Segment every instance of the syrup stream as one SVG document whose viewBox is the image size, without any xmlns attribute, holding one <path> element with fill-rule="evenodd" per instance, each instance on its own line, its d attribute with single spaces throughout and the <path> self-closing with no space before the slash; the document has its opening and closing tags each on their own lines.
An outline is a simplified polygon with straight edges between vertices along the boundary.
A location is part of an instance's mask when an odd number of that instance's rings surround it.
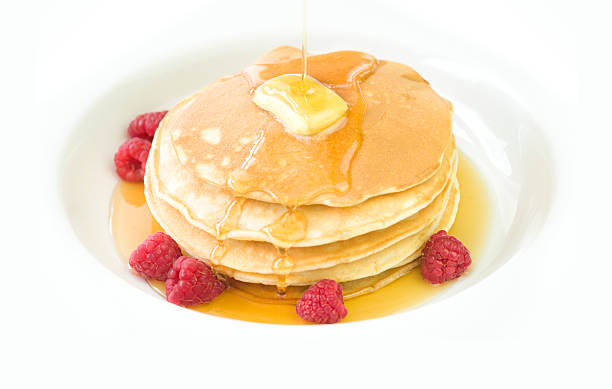
<svg viewBox="0 0 612 389">
<path fill-rule="evenodd" d="M 302 51 L 302 59 L 303 65 L 302 80 L 304 81 L 307 75 L 307 65 L 308 61 L 307 50 L 307 0 L 303 0 L 302 3 L 302 43 L 301 47 Z M 305 83 L 304 88 L 305 90 Z"/>
</svg>

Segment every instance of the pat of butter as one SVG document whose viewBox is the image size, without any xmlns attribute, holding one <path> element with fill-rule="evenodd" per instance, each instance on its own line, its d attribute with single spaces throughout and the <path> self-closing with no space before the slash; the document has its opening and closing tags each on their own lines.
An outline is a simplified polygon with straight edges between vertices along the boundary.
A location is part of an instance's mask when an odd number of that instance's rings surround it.
<svg viewBox="0 0 612 389">
<path fill-rule="evenodd" d="M 253 98 L 254 103 L 261 108 L 270 112 L 283 124 L 288 132 L 298 135 L 310 136 L 315 135 L 328 128 L 346 115 L 348 107 L 345 101 L 333 91 L 309 76 L 303 79 L 301 74 L 286 74 L 268 80 L 256 89 Z"/>
</svg>

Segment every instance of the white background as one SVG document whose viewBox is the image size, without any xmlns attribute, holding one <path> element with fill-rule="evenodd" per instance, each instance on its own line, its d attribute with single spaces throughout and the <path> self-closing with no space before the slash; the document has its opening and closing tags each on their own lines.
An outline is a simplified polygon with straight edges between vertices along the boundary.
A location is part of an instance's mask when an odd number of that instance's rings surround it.
<svg viewBox="0 0 612 389">
<path fill-rule="evenodd" d="M 562 105 L 558 132 L 551 133 L 559 166 L 552 218 L 534 244 L 486 280 L 447 301 L 425 307 L 407 320 L 380 320 L 352 325 L 293 327 L 251 325 L 225 320 L 221 326 L 213 318 L 177 308 L 138 292 L 102 268 L 83 248 L 73 249 L 74 240 L 46 198 L 57 186 L 53 163 L 78 109 L 104 91 L 87 85 L 112 85 L 119 77 L 147 64 L 222 38 L 296 30 L 294 35 L 278 37 L 280 41 L 298 46 L 301 26 L 299 1 L 110 1 L 13 2 L 2 5 L 2 131 L 2 192 L 3 230 L 0 242 L 4 275 L 0 381 L 3 387 L 197 387 L 214 386 L 329 387 L 333 385 L 427 387 L 610 387 L 612 241 L 608 221 L 612 217 L 609 154 L 612 129 L 610 123 L 610 12 L 603 1 L 392 1 L 310 0 L 309 29 L 343 33 L 358 30 L 375 37 L 382 32 L 397 39 L 412 39 L 401 32 L 407 23 L 419 23 L 478 45 L 524 70 Z M 428 321 L 434 317 L 447 323 L 446 330 L 428 331 Z M 538 119 L 555 124 L 555 112 L 532 112 Z M 82 256 L 82 261 L 68 260 L 67 256 Z"/>
</svg>

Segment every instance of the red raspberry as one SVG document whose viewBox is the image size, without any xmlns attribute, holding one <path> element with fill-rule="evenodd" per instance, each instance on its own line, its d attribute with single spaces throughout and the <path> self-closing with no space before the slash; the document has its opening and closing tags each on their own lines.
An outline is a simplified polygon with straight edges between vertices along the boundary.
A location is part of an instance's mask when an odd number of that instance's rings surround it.
<svg viewBox="0 0 612 389">
<path fill-rule="evenodd" d="M 225 283 L 217 277 L 215 273 L 209 265 L 203 262 L 193 258 L 182 256 L 175 261 L 173 267 L 168 273 L 168 278 L 165 284 L 167 301 L 179 305 L 186 306 L 199 304 L 211 301 L 223 292 L 225 288 Z"/>
<path fill-rule="evenodd" d="M 327 279 L 323 279 L 308 288 L 302 295 L 296 306 L 296 312 L 304 320 L 317 323 L 328 324 L 339 322 L 349 313 L 344 305 L 342 290 L 342 286 L 333 280 Z"/>
<path fill-rule="evenodd" d="M 447 235 L 446 231 L 441 230 L 430 237 L 423 251 L 423 257 L 421 265 L 422 274 L 425 279 L 434 284 L 438 284 L 450 280 L 457 278 L 463 274 L 466 269 L 471 263 L 471 259 L 469 251 L 458 239 L 453 236 Z"/>
<path fill-rule="evenodd" d="M 174 261 L 182 255 L 181 251 L 177 243 L 168 235 L 162 232 L 157 232 L 148 236 L 130 255 L 129 264 L 137 273 L 143 277 L 162 281 L 167 279 L 168 272 L 172 267 Z"/>
<path fill-rule="evenodd" d="M 167 109 L 166 111 L 154 112 L 147 113 L 139 115 L 130 123 L 128 129 L 128 133 L 130 137 L 136 137 L 145 139 L 151 141 L 161 121 L 167 113 Z"/>
<path fill-rule="evenodd" d="M 145 171 L 145 168 L 151 146 L 151 142 L 147 140 L 139 138 L 132 138 L 122 144 L 114 156 L 114 161 L 117 173 L 123 180 L 135 182 L 143 180 Z"/>
</svg>

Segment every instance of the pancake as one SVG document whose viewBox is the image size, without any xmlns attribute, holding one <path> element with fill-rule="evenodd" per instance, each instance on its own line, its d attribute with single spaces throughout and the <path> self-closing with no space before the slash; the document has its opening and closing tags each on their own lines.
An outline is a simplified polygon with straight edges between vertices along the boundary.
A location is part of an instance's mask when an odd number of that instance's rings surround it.
<svg viewBox="0 0 612 389">
<path fill-rule="evenodd" d="M 440 229 L 449 229 L 454 221 L 459 201 L 459 189 L 455 177 L 449 185 L 448 196 L 440 196 L 444 210 L 422 229 L 415 234 L 406 237 L 370 255 L 359 258 L 349 257 L 352 261 L 341 261 L 337 255 L 328 257 L 322 256 L 308 258 L 307 253 L 327 249 L 320 246 L 286 251 L 292 263 L 291 274 L 275 274 L 274 269 L 275 261 L 279 259 L 280 253 L 264 242 L 238 242 L 230 239 L 224 243 L 225 253 L 219 259 L 210 253 L 219 244 L 212 236 L 186 222 L 178 211 L 152 195 L 148 173 L 145 178 L 145 194 L 156 219 L 165 230 L 189 253 L 212 264 L 219 271 L 238 280 L 273 285 L 307 285 L 323 278 L 332 278 L 338 281 L 347 281 L 374 275 L 393 267 L 400 266 L 417 258 L 420 254 L 421 247 L 434 232 Z M 346 252 L 350 253 L 351 242 L 336 242 L 335 248 L 345 248 Z M 254 268 L 265 269 L 260 272 L 241 271 L 236 269 Z M 370 240 L 366 235 L 360 238 L 364 241 Z M 315 270 L 295 271 L 314 268 Z"/>
<path fill-rule="evenodd" d="M 280 286 L 295 285 L 309 285 L 325 278 L 332 279 L 341 282 L 356 280 L 378 274 L 386 270 L 409 263 L 420 257 L 422 248 L 432 234 L 437 231 L 450 229 L 454 221 L 458 207 L 460 195 L 458 185 L 455 180 L 449 204 L 444 213 L 438 221 L 430 224 L 427 228 L 417 234 L 407 238 L 375 254 L 356 261 L 337 265 L 333 267 L 297 273 L 293 272 L 286 274 L 269 274 L 247 273 L 220 266 L 214 266 L 216 270 L 235 279 L 246 282 Z"/>
<path fill-rule="evenodd" d="M 376 275 L 351 281 L 341 282 L 344 300 L 346 300 L 371 293 L 389 284 L 413 270 L 420 264 L 420 257 L 418 259 L 405 264 L 385 271 Z M 277 286 L 271 285 L 266 285 L 244 282 L 230 279 L 231 286 L 237 291 L 250 299 L 266 303 L 295 305 L 303 293 L 308 287 L 307 285 L 286 287 L 284 295 L 279 294 Z"/>
<path fill-rule="evenodd" d="M 321 245 L 362 235 L 375 230 L 383 229 L 411 216 L 428 206 L 441 192 L 456 169 L 455 143 L 452 137 L 440 167 L 430 179 L 408 190 L 372 198 L 353 207 L 332 207 L 320 205 L 298 206 L 295 211 L 303 218 L 304 229 L 303 236 L 287 237 L 275 233 L 265 228 L 281 220 L 288 208 L 278 204 L 249 199 L 240 200 L 238 205 L 241 209 L 236 220 L 227 220 L 228 210 L 235 205 L 237 199 L 229 192 L 206 183 L 181 167 L 169 143 L 169 138 L 164 130 L 160 128 L 154 140 L 149 159 L 147 170 L 151 170 L 151 181 L 155 194 L 181 212 L 191 224 L 221 239 L 249 240 L 270 242 L 279 247 L 301 247 Z M 223 229 L 218 228 L 224 219 Z"/>
<path fill-rule="evenodd" d="M 210 264 L 240 291 L 278 302 L 277 290 L 287 290 L 281 301 L 293 301 L 308 286 L 322 279 L 333 279 L 343 284 L 347 298 L 376 290 L 410 271 L 418 264 L 424 245 L 434 232 L 452 227 L 460 197 L 457 177 L 458 154 L 451 130 L 451 105 L 432 90 L 427 83 L 409 66 L 387 61 L 379 61 L 369 54 L 350 51 L 336 52 L 309 57 L 309 74 L 343 99 L 349 108 L 340 125 L 309 137 L 293 135 L 267 111 L 261 109 L 252 102 L 252 91 L 262 83 L 278 75 L 296 73 L 300 51 L 286 46 L 272 50 L 242 72 L 225 77 L 178 103 L 161 121 L 153 140 L 145 172 L 145 196 L 150 209 L 158 223 L 190 255 Z"/>
<path fill-rule="evenodd" d="M 271 244 L 265 242 L 228 240 L 223 243 L 223 255 L 217 259 L 213 254 L 220 242 L 205 231 L 194 226 L 175 209 L 151 192 L 150 181 L 148 175 L 145 179 L 147 200 L 156 219 L 168 233 L 175 237 L 179 244 L 192 254 L 200 258 L 207 258 L 214 264 L 249 272 L 268 274 L 275 273 L 274 265 L 279 257 L 279 250 Z M 449 183 L 444 191 L 427 207 L 410 217 L 401 221 L 386 229 L 378 230 L 346 240 L 338 241 L 324 245 L 309 247 L 294 247 L 286 250 L 286 255 L 292 259 L 293 265 L 292 270 L 298 272 L 329 267 L 342 263 L 347 263 L 375 253 L 419 232 L 441 215 L 444 210 L 453 186 Z"/>
<path fill-rule="evenodd" d="M 171 134 L 171 142 L 180 163 L 186 171 L 193 172 L 198 178 L 223 190 L 248 198 L 291 206 L 307 204 L 320 204 L 337 207 L 354 206 L 372 197 L 404 191 L 426 181 L 441 167 L 444 153 L 451 141 L 451 104 L 432 90 L 427 83 L 409 66 L 388 61 L 379 61 L 364 53 L 339 52 L 309 57 L 309 70 L 312 76 L 324 82 L 330 65 L 341 66 L 351 58 L 362 62 L 348 63 L 347 72 L 358 69 L 365 74 L 358 84 L 363 99 L 353 104 L 363 104 L 363 114 L 360 118 L 360 131 L 357 135 L 339 130 L 316 142 L 297 138 L 285 132 L 283 126 L 268 112 L 254 105 L 250 92 L 261 80 L 248 77 L 253 71 L 226 77 L 208 86 L 191 98 L 177 105 L 166 115 L 157 132 Z M 283 55 L 270 54 L 263 59 L 286 57 L 283 69 L 299 68 L 299 61 L 292 58 L 288 47 L 277 50 Z M 255 69 L 260 72 L 267 65 L 260 64 Z M 242 185 L 231 184 L 232 179 Z"/>
</svg>

